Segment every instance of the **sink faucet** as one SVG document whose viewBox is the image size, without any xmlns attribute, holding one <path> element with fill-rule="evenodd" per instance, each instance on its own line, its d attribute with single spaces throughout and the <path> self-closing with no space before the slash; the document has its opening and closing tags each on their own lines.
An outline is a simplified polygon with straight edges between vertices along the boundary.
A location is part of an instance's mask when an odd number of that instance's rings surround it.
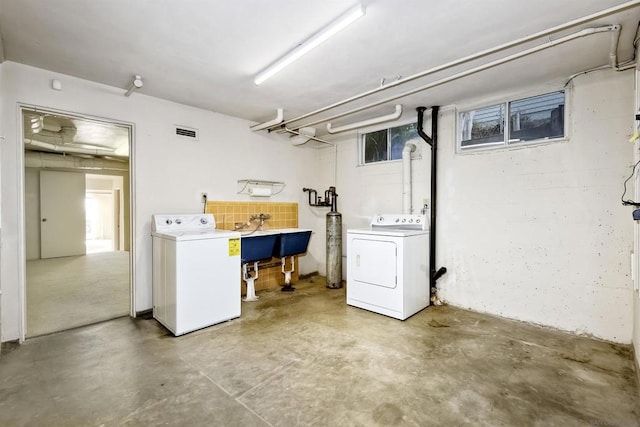
<svg viewBox="0 0 640 427">
<path fill-rule="evenodd" d="M 259 220 L 259 224 L 258 228 L 260 228 L 261 229 L 264 224 L 265 221 L 271 218 L 269 214 L 260 213 L 259 215 L 251 215 L 250 217 L 250 221 L 254 221 Z"/>
</svg>

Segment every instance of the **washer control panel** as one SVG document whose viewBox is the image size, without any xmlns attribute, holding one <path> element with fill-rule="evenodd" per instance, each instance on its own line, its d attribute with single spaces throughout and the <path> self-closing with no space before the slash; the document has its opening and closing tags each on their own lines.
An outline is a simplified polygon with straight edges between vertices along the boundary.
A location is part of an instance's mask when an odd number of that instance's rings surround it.
<svg viewBox="0 0 640 427">
<path fill-rule="evenodd" d="M 378 214 L 371 219 L 371 228 L 385 228 L 392 229 L 394 228 L 403 229 L 428 230 L 428 220 L 426 215 L 400 214 Z"/>
<path fill-rule="evenodd" d="M 160 214 L 152 216 L 152 232 L 179 232 L 215 229 L 216 227 L 214 216 L 210 214 Z"/>
</svg>

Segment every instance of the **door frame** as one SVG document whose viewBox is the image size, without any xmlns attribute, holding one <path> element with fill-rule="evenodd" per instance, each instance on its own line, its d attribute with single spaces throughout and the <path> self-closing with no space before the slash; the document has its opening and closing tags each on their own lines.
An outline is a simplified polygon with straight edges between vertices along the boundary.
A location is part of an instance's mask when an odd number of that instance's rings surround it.
<svg viewBox="0 0 640 427">
<path fill-rule="evenodd" d="M 135 157 L 135 124 L 130 122 L 52 108 L 25 103 L 17 103 L 17 126 L 20 144 L 22 149 L 17 150 L 17 167 L 20 172 L 18 179 L 18 195 L 19 199 L 18 208 L 18 247 L 20 255 L 18 261 L 18 273 L 20 308 L 20 320 L 19 331 L 20 335 L 19 342 L 24 343 L 26 335 L 27 318 L 26 311 L 26 254 L 25 185 L 24 124 L 22 116 L 24 110 L 35 110 L 48 113 L 108 123 L 129 128 L 130 139 L 129 144 L 129 169 L 128 173 L 129 183 L 129 266 L 130 300 L 130 316 L 136 318 L 136 296 L 135 287 L 136 267 L 135 263 L 136 243 L 136 206 Z"/>
</svg>

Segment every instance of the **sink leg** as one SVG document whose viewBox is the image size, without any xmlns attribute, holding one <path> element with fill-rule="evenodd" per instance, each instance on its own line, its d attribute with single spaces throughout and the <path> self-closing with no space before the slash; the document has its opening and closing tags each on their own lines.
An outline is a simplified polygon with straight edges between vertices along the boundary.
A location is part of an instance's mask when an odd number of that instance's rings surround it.
<svg viewBox="0 0 640 427">
<path fill-rule="evenodd" d="M 246 283 L 247 289 L 246 296 L 242 301 L 256 301 L 260 298 L 255 294 L 255 281 L 258 277 L 258 262 L 254 262 L 254 275 L 252 276 L 248 274 L 247 267 L 248 263 L 243 264 L 243 279 Z"/>
<path fill-rule="evenodd" d="M 281 259 L 282 268 L 282 272 L 285 276 L 285 283 L 281 290 L 283 292 L 291 292 L 295 290 L 291 283 L 292 273 L 295 271 L 294 256 L 291 256 L 291 270 L 286 270 L 286 256 Z"/>
</svg>

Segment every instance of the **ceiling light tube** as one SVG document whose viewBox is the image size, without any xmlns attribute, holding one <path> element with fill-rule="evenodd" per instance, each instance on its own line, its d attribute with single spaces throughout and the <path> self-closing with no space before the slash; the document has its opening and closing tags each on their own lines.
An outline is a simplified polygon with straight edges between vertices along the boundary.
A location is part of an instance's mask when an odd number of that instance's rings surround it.
<svg viewBox="0 0 640 427">
<path fill-rule="evenodd" d="M 331 37 L 361 17 L 365 14 L 365 9 L 362 4 L 358 4 L 333 21 L 328 25 L 313 35 L 308 39 L 301 43 L 295 48 L 272 64 L 257 75 L 254 80 L 255 85 L 259 85 L 269 78 Z"/>
</svg>

